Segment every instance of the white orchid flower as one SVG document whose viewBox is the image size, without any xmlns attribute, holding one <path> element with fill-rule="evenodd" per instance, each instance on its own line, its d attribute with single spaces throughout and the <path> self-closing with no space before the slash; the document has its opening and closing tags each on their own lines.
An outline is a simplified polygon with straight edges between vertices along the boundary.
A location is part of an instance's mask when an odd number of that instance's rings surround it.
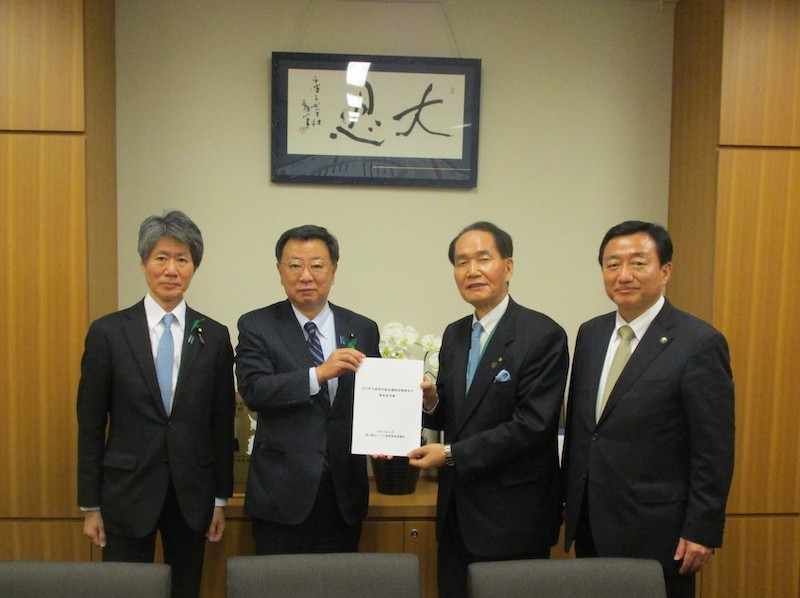
<svg viewBox="0 0 800 598">
<path fill-rule="evenodd" d="M 385 324 L 381 332 L 382 339 L 388 343 L 397 344 L 399 339 L 403 337 L 404 326 L 398 322 L 392 322 Z"/>
<path fill-rule="evenodd" d="M 437 337 L 431 334 L 425 334 L 420 340 L 420 344 L 426 352 L 434 351 L 438 352 L 440 350 L 442 341 L 441 337 Z"/>
<path fill-rule="evenodd" d="M 426 370 L 435 376 L 438 372 L 438 353 L 441 347 L 442 338 L 429 334 L 421 336 L 417 329 L 412 326 L 403 324 L 399 322 L 389 322 L 382 327 L 379 348 L 382 358 L 401 359 L 423 359 L 426 363 Z"/>
</svg>

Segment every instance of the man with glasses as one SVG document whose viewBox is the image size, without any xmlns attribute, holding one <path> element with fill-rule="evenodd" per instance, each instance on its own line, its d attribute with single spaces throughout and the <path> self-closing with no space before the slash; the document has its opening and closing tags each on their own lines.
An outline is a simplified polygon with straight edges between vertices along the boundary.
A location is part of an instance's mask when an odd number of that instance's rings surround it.
<svg viewBox="0 0 800 598">
<path fill-rule="evenodd" d="M 350 453 L 355 373 L 365 356 L 379 357 L 379 331 L 375 321 L 327 302 L 335 277 L 339 255 L 338 240 L 323 227 L 306 225 L 283 232 L 276 245 L 277 269 L 288 299 L 243 315 L 238 322 L 239 338 L 235 359 L 238 388 L 247 406 L 258 414 L 258 424 L 250 462 L 244 510 L 251 515 L 257 554 L 357 552 L 369 495 L 365 456 Z"/>
</svg>

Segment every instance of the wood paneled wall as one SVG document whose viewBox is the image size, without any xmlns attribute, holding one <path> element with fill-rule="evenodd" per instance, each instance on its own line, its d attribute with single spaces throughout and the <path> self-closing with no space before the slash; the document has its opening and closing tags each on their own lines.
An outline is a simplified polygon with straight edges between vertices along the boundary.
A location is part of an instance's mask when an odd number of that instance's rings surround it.
<svg viewBox="0 0 800 598">
<path fill-rule="evenodd" d="M 800 385 L 800 327 L 797 316 L 800 305 L 800 279 L 794 269 L 800 250 L 800 4 L 795 0 L 681 0 L 676 9 L 669 227 L 676 246 L 676 264 L 667 294 L 679 306 L 711 321 L 729 340 L 736 390 L 736 456 L 724 545 L 701 575 L 701 598 L 748 597 L 752 595 L 798 597 L 800 576 L 800 443 L 797 438 L 800 416 L 797 389 Z"/>
<path fill-rule="evenodd" d="M 0 131 L 84 131 L 83 4 L 82 0 L 0 0 Z"/>
<path fill-rule="evenodd" d="M 675 264 L 668 292 L 670 298 L 676 305 L 690 307 L 695 316 L 711 321 L 714 298 L 708 283 L 709 273 L 713 271 L 716 210 L 716 193 L 717 145 L 719 137 L 719 120 L 723 11 L 721 0 L 699 2 L 688 0 L 676 8 L 671 129 L 669 229 L 675 244 Z"/>
<path fill-rule="evenodd" d="M 76 506 L 76 431 L 75 400 L 83 341 L 90 318 L 117 308 L 114 85 L 114 1 L 101 0 L 0 0 L 0 293 L 0 310 L 7 318 L 0 328 L 0 418 L 4 421 L 0 438 L 0 479 L 5 481 L 0 492 L 0 559 L 37 559 L 90 560 L 88 541 L 82 536 L 82 518 Z"/>
<path fill-rule="evenodd" d="M 722 92 L 720 145 L 755 146 L 800 147 L 800 3 L 796 0 L 730 0 L 725 3 L 725 31 L 722 66 Z"/>
<path fill-rule="evenodd" d="M 1 401 L 5 433 L 0 436 L 3 457 L 0 461 L 0 479 L 12 481 L 0 495 L 0 517 L 66 517 L 75 512 L 75 454 L 74 395 L 86 324 L 86 240 L 84 190 L 84 153 L 82 136 L 15 134 L 0 135 L 0 182 L 3 198 L 0 209 L 0 262 L 6 266 L 0 299 L 0 313 L 8 315 L 0 339 L 3 368 Z"/>
<path fill-rule="evenodd" d="M 800 510 L 800 443 L 796 434 L 800 426 L 800 408 L 797 395 L 800 384 L 800 324 L 800 277 L 797 273 L 795 257 L 800 256 L 800 150 L 744 149 L 721 149 L 720 156 L 717 228 L 717 253 L 714 321 L 725 333 L 731 346 L 737 397 L 738 447 L 735 464 L 737 480 L 732 490 L 728 508 L 731 513 L 797 514 Z"/>
<path fill-rule="evenodd" d="M 698 598 L 718 597 L 723 598 L 789 598 L 799 596 L 797 567 L 786 566 L 787 563 L 797 563 L 800 559 L 800 545 L 796 540 L 800 535 L 800 517 L 773 516 L 741 516 L 731 515 L 726 522 L 726 546 L 712 557 L 701 575 L 701 580 L 698 586 Z"/>
</svg>

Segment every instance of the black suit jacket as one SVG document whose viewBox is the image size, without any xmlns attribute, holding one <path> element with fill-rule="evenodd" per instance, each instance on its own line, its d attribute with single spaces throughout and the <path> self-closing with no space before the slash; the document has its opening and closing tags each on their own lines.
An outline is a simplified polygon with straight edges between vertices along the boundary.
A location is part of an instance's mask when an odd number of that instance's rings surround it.
<svg viewBox="0 0 800 598">
<path fill-rule="evenodd" d="M 560 410 L 563 402 L 568 368 L 567 338 L 563 329 L 547 316 L 523 307 L 512 300 L 487 344 L 470 388 L 466 393 L 466 370 L 471 335 L 472 315 L 448 325 L 443 337 L 437 386 L 439 402 L 432 416 L 425 416 L 426 427 L 444 430 L 445 443 L 451 443 L 455 467 L 440 467 L 437 517 L 437 531 L 440 536 L 448 508 L 455 501 L 464 542 L 471 553 L 487 557 L 505 558 L 546 549 L 557 542 L 561 520 L 557 434 Z"/>
<path fill-rule="evenodd" d="M 727 497 L 733 470 L 734 436 L 734 391 L 727 344 L 723 336 L 708 324 L 666 303 L 642 338 L 616 383 L 600 421 L 595 423 L 595 406 L 602 366 L 615 324 L 615 313 L 606 314 L 584 324 L 578 333 L 570 386 L 565 447 L 567 551 L 573 539 L 587 490 L 592 533 L 599 556 L 651 558 L 659 560 L 667 573 L 676 573 L 680 565 L 672 560 L 680 536 L 708 547 L 721 547 Z"/>
<path fill-rule="evenodd" d="M 258 424 L 250 462 L 244 510 L 253 517 L 283 524 L 296 525 L 304 522 L 313 507 L 327 455 L 330 470 L 342 517 L 349 524 L 360 522 L 366 514 L 369 495 L 365 456 L 351 454 L 354 373 L 349 372 L 339 377 L 334 402 L 327 415 L 318 400 L 309 397 L 309 369 L 315 364 L 289 299 L 243 315 L 238 322 L 239 338 L 235 361 L 239 391 L 248 407 L 258 413 Z M 368 356 L 379 357 L 379 331 L 376 323 L 351 311 L 331 304 L 338 347 L 346 346 L 352 335 L 357 339 L 357 348 Z"/>
<path fill-rule="evenodd" d="M 171 476 L 184 519 L 196 532 L 205 531 L 211 521 L 215 497 L 225 498 L 233 493 L 233 423 L 235 407 L 233 377 L 233 353 L 227 328 L 188 307 L 180 369 L 170 417 L 164 409 L 157 380 L 144 306 L 142 301 L 129 308 L 93 321 L 87 334 L 77 401 L 79 433 L 78 452 L 78 503 L 82 506 L 100 506 L 105 528 L 118 534 L 140 538 L 156 527 Z M 203 343 L 196 337 L 189 343 L 189 329 L 193 322 L 202 318 Z"/>
</svg>

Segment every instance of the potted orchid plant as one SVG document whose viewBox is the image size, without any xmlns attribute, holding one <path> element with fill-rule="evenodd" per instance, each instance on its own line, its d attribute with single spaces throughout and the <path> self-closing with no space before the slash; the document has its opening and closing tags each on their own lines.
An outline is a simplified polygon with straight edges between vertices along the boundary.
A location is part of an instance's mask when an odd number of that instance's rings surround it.
<svg viewBox="0 0 800 598">
<path fill-rule="evenodd" d="M 432 381 L 436 380 L 439 365 L 438 358 L 441 345 L 441 338 L 430 334 L 421 335 L 415 327 L 397 322 L 389 322 L 382 327 L 379 348 L 382 357 L 392 359 L 419 359 L 423 361 L 424 375 Z M 369 457 L 378 492 L 385 494 L 410 494 L 415 491 L 420 472 L 419 468 L 411 467 L 406 457 L 395 457 L 390 460 Z M 421 445 L 426 443 L 430 434 L 436 434 L 436 431 L 427 431 L 423 429 L 421 435 Z"/>
</svg>

